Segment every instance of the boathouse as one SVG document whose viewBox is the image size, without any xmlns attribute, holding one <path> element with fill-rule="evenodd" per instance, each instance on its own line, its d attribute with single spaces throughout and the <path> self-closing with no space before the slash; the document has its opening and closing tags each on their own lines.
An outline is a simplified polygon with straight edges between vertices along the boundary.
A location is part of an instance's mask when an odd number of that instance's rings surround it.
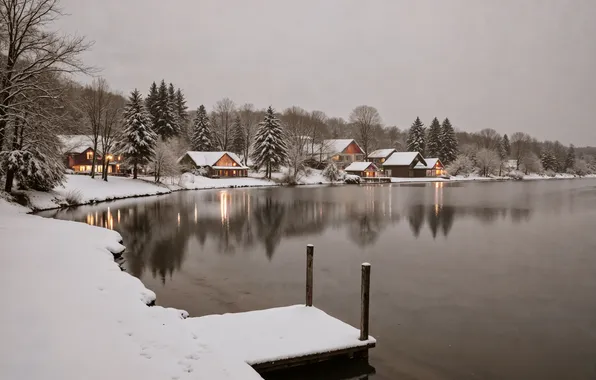
<svg viewBox="0 0 596 380">
<path fill-rule="evenodd" d="M 378 168 L 374 163 L 370 162 L 352 162 L 349 166 L 345 168 L 345 173 L 350 174 L 357 175 L 363 178 L 369 178 L 378 176 Z"/>
<path fill-rule="evenodd" d="M 210 152 L 188 151 L 177 161 L 183 168 L 189 171 L 200 169 L 203 175 L 211 178 L 230 177 L 247 177 L 248 167 L 243 165 L 240 159 L 235 153 L 222 151 L 218 152 Z"/>
<path fill-rule="evenodd" d="M 394 152 L 383 164 L 383 168 L 387 177 L 426 177 L 426 171 L 427 163 L 420 153 L 416 152 Z M 417 168 L 415 167 L 420 164 L 422 165 Z"/>
</svg>

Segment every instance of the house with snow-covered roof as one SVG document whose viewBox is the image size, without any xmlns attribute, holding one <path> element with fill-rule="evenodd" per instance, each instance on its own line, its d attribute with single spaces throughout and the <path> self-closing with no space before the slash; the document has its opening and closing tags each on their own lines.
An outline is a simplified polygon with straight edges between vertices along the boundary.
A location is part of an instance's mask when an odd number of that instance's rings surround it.
<svg viewBox="0 0 596 380">
<path fill-rule="evenodd" d="M 436 177 L 441 176 L 446 174 L 446 172 L 443 164 L 439 158 L 425 158 L 426 164 L 425 168 L 426 170 L 426 176 L 429 177 Z"/>
<path fill-rule="evenodd" d="M 312 152 L 313 158 L 321 162 L 327 160 L 331 160 L 335 162 L 338 167 L 343 168 L 347 167 L 350 163 L 363 160 L 365 155 L 363 150 L 354 139 L 328 139 L 318 144 L 314 144 L 313 150 Z"/>
<path fill-rule="evenodd" d="M 372 152 L 368 155 L 367 160 L 374 163 L 380 168 L 389 157 L 395 152 L 396 152 L 396 149 L 392 148 L 388 148 L 384 149 L 379 149 Z"/>
<path fill-rule="evenodd" d="M 383 169 L 387 177 L 426 177 L 426 172 L 427 163 L 426 161 L 419 152 L 394 152 L 383 164 Z"/>
<path fill-rule="evenodd" d="M 360 161 L 352 163 L 344 169 L 347 174 L 357 175 L 363 178 L 377 177 L 379 173 L 377 166 L 371 162 L 367 162 Z"/>
<path fill-rule="evenodd" d="M 102 162 L 104 150 L 101 138 L 97 140 L 97 153 L 93 148 L 93 139 L 91 135 L 58 135 L 61 147 L 61 151 L 64 157 L 64 162 L 67 168 L 77 173 L 90 173 L 93 165 L 93 161 L 94 155 L 96 160 L 95 165 L 95 171 L 101 173 L 103 169 Z M 122 173 L 121 168 L 122 156 L 113 152 L 107 152 L 108 173 Z"/>
<path fill-rule="evenodd" d="M 229 177 L 247 177 L 248 171 L 248 167 L 243 165 L 240 159 L 235 153 L 223 151 L 213 152 L 188 151 L 183 156 L 178 159 L 178 163 L 184 168 L 188 170 L 199 169 L 203 172 L 205 176 L 212 178 Z"/>
</svg>

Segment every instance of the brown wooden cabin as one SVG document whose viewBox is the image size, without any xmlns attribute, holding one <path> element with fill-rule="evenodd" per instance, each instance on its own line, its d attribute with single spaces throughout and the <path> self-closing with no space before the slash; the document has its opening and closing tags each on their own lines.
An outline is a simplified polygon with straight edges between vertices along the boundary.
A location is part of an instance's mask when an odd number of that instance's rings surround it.
<svg viewBox="0 0 596 380">
<path fill-rule="evenodd" d="M 205 152 L 189 151 L 177 161 L 178 163 L 188 170 L 201 169 L 205 176 L 212 178 L 233 177 L 247 177 L 248 171 L 248 167 L 243 165 L 239 157 L 235 154 L 231 152 Z"/>
<path fill-rule="evenodd" d="M 443 164 L 442 163 L 439 158 L 426 158 L 427 165 L 426 166 L 426 176 L 429 177 L 438 177 L 444 175 L 446 175 L 446 171 Z"/>
<path fill-rule="evenodd" d="M 90 173 L 93 163 L 93 156 L 96 155 L 96 164 L 95 171 L 101 173 L 103 169 L 102 164 L 103 156 L 93 151 L 91 136 L 83 135 L 59 135 L 58 138 L 60 139 L 66 167 L 77 173 Z M 122 173 L 121 167 L 122 155 L 107 154 L 108 164 L 108 173 L 117 174 Z M 99 148 L 101 149 L 101 145 L 98 141 Z"/>
<path fill-rule="evenodd" d="M 354 162 L 344 169 L 346 173 L 350 174 L 357 175 L 363 178 L 367 178 L 378 177 L 379 172 L 377 167 L 374 163 L 370 162 Z"/>
<path fill-rule="evenodd" d="M 386 176 L 391 177 L 407 178 L 410 177 L 426 177 L 426 169 L 427 163 L 420 153 L 416 152 L 395 152 L 383 163 L 383 169 Z M 416 166 L 421 164 L 423 165 L 416 168 Z"/>
</svg>

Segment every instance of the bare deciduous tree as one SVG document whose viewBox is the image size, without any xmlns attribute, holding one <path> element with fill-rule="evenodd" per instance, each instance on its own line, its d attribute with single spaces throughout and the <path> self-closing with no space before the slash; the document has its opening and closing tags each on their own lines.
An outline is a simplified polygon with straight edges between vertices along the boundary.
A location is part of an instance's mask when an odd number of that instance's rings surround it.
<svg viewBox="0 0 596 380">
<path fill-rule="evenodd" d="M 91 168 L 91 178 L 95 177 L 97 161 L 97 152 L 107 150 L 103 148 L 100 149 L 100 137 L 106 125 L 107 114 L 112 106 L 113 99 L 109 91 L 108 83 L 105 79 L 100 77 L 93 80 L 92 84 L 85 87 L 80 100 L 80 109 L 87 120 L 87 128 L 94 151 Z"/>
<path fill-rule="evenodd" d="M 104 121 L 100 128 L 100 141 L 102 161 L 102 177 L 104 181 L 108 181 L 109 167 L 111 157 L 110 156 L 116 153 L 115 151 L 116 143 L 121 139 L 122 131 L 121 127 L 122 123 L 122 113 L 125 101 L 122 97 L 114 94 L 109 94 L 109 101 L 105 113 Z"/>
<path fill-rule="evenodd" d="M 500 160 L 499 156 L 496 151 L 484 148 L 481 148 L 476 155 L 476 164 L 480 169 L 480 174 L 483 176 L 488 176 L 496 171 L 500 166 Z"/>
<path fill-rule="evenodd" d="M 6 136 L 11 109 L 19 109 L 27 103 L 36 103 L 39 98 L 53 96 L 47 89 L 40 85 L 36 79 L 45 74 L 52 73 L 90 72 L 90 68 L 85 66 L 79 59 L 79 54 L 88 49 L 90 44 L 86 42 L 83 37 L 75 36 L 64 36 L 48 30 L 48 26 L 63 15 L 58 5 L 58 0 L 1 0 L 0 6 L 0 151 L 5 144 Z M 34 97 L 20 96 L 30 90 L 36 90 Z"/>
<path fill-rule="evenodd" d="M 247 103 L 240 107 L 239 112 L 242 124 L 244 129 L 245 135 L 245 140 L 246 142 L 243 156 L 244 163 L 246 166 L 250 152 L 250 149 L 255 129 L 258 123 L 259 117 L 256 113 L 253 104 Z"/>
<path fill-rule="evenodd" d="M 224 98 L 216 103 L 211 117 L 211 121 L 213 129 L 219 148 L 225 151 L 228 150 L 231 143 L 233 121 L 235 117 L 236 109 L 234 102 L 228 98 Z"/>
<path fill-rule="evenodd" d="M 369 153 L 374 135 L 375 128 L 381 124 L 381 118 L 376 108 L 369 106 L 364 105 L 356 107 L 351 113 L 349 120 L 355 127 L 356 138 L 361 145 L 365 152 L 365 160 Z"/>
<path fill-rule="evenodd" d="M 500 135 L 494 129 L 490 128 L 485 128 L 479 132 L 480 141 L 479 142 L 479 148 L 483 148 L 494 151 L 498 149 L 501 139 Z"/>
<path fill-rule="evenodd" d="M 531 149 L 532 139 L 528 134 L 521 132 L 515 132 L 511 137 L 511 153 L 512 157 L 516 160 L 516 168 L 518 171 L 523 160 L 527 155 L 531 153 Z"/>
</svg>

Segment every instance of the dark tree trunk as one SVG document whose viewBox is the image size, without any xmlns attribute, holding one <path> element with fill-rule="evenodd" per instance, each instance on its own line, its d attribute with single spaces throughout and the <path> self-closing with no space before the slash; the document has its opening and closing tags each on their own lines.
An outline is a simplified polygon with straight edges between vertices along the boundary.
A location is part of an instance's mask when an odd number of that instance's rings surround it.
<svg viewBox="0 0 596 380">
<path fill-rule="evenodd" d="M 138 173 L 138 169 L 136 161 L 133 166 L 133 179 L 137 179 Z"/>
</svg>

